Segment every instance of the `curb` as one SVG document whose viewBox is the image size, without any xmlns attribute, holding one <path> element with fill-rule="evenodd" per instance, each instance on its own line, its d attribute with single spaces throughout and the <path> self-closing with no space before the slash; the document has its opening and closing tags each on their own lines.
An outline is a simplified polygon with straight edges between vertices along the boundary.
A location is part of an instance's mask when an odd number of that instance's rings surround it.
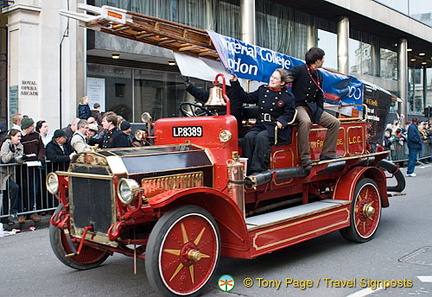
<svg viewBox="0 0 432 297">
<path fill-rule="evenodd" d="M 35 222 L 31 220 L 26 220 L 26 222 L 21 224 L 17 223 L 13 225 L 7 225 L 3 224 L 4 231 L 11 231 L 14 229 L 21 233 L 23 232 L 34 231 L 40 229 L 44 229 L 49 227 L 51 215 L 47 214 L 48 215 L 40 216 L 41 220 L 39 222 Z"/>
</svg>

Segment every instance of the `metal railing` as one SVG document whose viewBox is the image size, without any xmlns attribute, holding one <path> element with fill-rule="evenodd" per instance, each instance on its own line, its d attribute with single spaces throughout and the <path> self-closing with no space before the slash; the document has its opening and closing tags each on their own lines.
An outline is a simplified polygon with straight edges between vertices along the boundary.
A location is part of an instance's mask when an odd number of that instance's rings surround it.
<svg viewBox="0 0 432 297">
<path fill-rule="evenodd" d="M 389 155 L 392 162 L 399 163 L 407 162 L 408 160 L 408 154 L 409 152 L 406 141 L 402 144 L 398 142 L 393 142 L 391 146 L 390 155 Z M 430 144 L 424 142 L 422 145 L 422 149 L 419 151 L 418 160 L 418 161 L 425 162 L 430 162 L 431 160 L 432 149 L 432 145 L 428 145 Z"/>
<path fill-rule="evenodd" d="M 18 185 L 19 189 L 18 200 L 19 198 L 19 208 L 18 215 L 25 215 L 50 211 L 55 210 L 59 202 L 55 197 L 46 190 L 45 180 L 48 173 L 59 170 L 67 170 L 67 164 L 56 164 L 48 161 L 39 166 L 31 167 L 26 164 L 8 163 L 10 164 L 0 164 L 0 181 L 3 189 L 5 190 L 0 191 L 0 218 L 5 218 L 9 216 L 12 196 L 11 186 L 6 177 L 11 174 L 10 178 Z"/>
</svg>

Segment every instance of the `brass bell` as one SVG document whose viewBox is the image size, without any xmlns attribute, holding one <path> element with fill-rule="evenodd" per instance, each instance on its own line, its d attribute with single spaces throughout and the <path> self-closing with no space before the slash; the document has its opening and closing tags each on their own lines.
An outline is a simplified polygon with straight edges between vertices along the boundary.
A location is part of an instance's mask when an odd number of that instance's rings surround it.
<svg viewBox="0 0 432 297">
<path fill-rule="evenodd" d="M 226 105 L 222 92 L 222 88 L 217 86 L 215 86 L 209 89 L 209 96 L 208 100 L 205 104 L 205 106 L 224 106 Z"/>
</svg>

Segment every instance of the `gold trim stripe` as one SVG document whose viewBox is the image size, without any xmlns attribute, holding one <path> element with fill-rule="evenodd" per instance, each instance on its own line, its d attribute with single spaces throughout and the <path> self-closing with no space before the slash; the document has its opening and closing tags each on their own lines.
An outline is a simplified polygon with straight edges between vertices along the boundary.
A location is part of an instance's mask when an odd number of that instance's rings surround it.
<svg viewBox="0 0 432 297">
<path fill-rule="evenodd" d="M 60 176 L 66 176 L 84 178 L 90 178 L 106 180 L 112 180 L 112 176 L 106 175 L 93 174 L 83 173 L 68 172 L 62 171 L 57 171 L 59 172 L 55 172 Z"/>
</svg>

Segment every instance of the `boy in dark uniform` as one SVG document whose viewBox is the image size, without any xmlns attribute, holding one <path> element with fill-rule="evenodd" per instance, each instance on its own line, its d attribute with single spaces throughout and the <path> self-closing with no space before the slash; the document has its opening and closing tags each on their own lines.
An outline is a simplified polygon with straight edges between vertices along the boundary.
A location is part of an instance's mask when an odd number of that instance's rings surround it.
<svg viewBox="0 0 432 297">
<path fill-rule="evenodd" d="M 290 82 L 292 79 L 292 91 L 295 97 L 297 113 L 298 129 L 298 143 L 299 155 L 301 162 L 301 166 L 308 166 L 312 163 L 311 159 L 309 143 L 309 134 L 312 123 L 318 124 L 328 129 L 326 135 L 322 149 L 320 160 L 328 160 L 338 158 L 336 155 L 336 147 L 340 122 L 335 117 L 324 111 L 323 103 L 324 103 L 323 97 L 324 93 L 322 89 L 322 75 L 318 69 L 323 66 L 325 52 L 321 49 L 317 47 L 312 47 L 305 55 L 306 64 L 293 67 L 290 71 Z"/>
<path fill-rule="evenodd" d="M 118 122 L 117 115 L 113 112 L 108 112 L 103 115 L 102 121 L 102 125 L 104 129 L 101 138 L 96 141 L 102 148 L 109 148 L 126 147 L 130 146 L 126 139 L 121 137 L 121 131 L 117 127 L 117 120 Z"/>
<path fill-rule="evenodd" d="M 244 103 L 254 103 L 258 106 L 260 117 L 254 127 L 248 131 L 241 141 L 243 156 L 249 158 L 248 167 L 248 174 L 263 171 L 267 169 L 270 161 L 271 143 L 275 142 L 275 128 L 277 125 L 278 133 L 278 141 L 291 143 L 291 130 L 287 123 L 292 121 L 295 114 L 295 99 L 292 93 L 286 89 L 285 85 L 288 78 L 288 72 L 281 68 L 277 68 L 270 78 L 269 84 L 260 86 L 257 90 L 251 93 L 246 93 L 240 85 L 235 76 L 231 81 L 232 90 L 240 98 L 242 98 Z"/>
</svg>

